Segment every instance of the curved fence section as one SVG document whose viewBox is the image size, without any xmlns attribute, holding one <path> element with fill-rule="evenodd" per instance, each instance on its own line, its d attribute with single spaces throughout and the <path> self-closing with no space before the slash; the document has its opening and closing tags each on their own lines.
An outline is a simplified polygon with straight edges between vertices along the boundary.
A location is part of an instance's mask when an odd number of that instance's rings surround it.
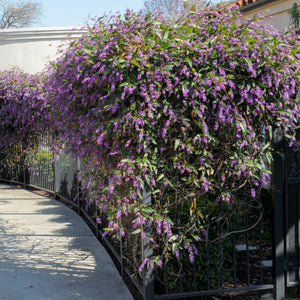
<svg viewBox="0 0 300 300">
<path fill-rule="evenodd" d="M 209 202 L 203 204 L 202 210 L 204 219 L 209 217 L 209 211 L 214 210 L 214 214 L 220 217 L 210 221 L 205 240 L 199 241 L 193 264 L 185 255 L 180 255 L 175 259 L 171 257 L 162 268 L 150 269 L 140 272 L 138 270 L 145 257 L 151 257 L 154 251 L 147 240 L 143 240 L 139 234 L 132 235 L 132 219 L 128 218 L 124 224 L 125 236 L 115 233 L 107 235 L 101 239 L 112 256 L 122 275 L 133 289 L 138 299 L 175 299 L 217 295 L 226 295 L 232 297 L 244 292 L 253 297 L 260 296 L 275 287 L 274 268 L 275 255 L 273 225 L 273 207 L 269 190 L 262 190 L 261 198 L 251 203 L 246 200 L 241 200 L 240 206 L 236 206 L 236 210 L 226 218 L 220 218 L 227 214 L 226 207 L 219 203 L 212 208 Z M 78 174 L 82 168 L 80 161 L 63 154 L 54 160 L 53 154 L 45 141 L 29 153 L 16 156 L 19 160 L 15 161 L 0 158 L 0 180 L 7 182 L 47 191 L 53 194 L 62 201 L 70 205 L 87 220 L 96 236 L 101 238 L 103 228 L 107 227 L 109 222 L 106 218 L 105 212 L 100 209 L 96 202 L 90 202 L 87 192 L 83 192 Z M 145 190 L 143 194 L 143 203 L 151 204 L 151 191 Z M 178 211 L 178 225 L 184 217 L 184 212 Z M 151 224 L 147 224 L 144 229 L 151 231 Z M 96 221 L 102 219 L 101 223 Z"/>
<path fill-rule="evenodd" d="M 122 276 L 133 289 L 135 294 L 140 296 L 144 295 L 144 284 L 142 276 L 138 271 L 139 266 L 143 260 L 143 243 L 141 239 L 138 235 L 132 236 L 128 234 L 123 237 L 116 233 L 101 237 L 104 231 L 102 229 L 108 226 L 108 222 L 104 211 L 101 211 L 97 204 L 89 201 L 88 192 L 82 192 L 79 176 L 82 166 L 79 159 L 76 159 L 62 153 L 55 160 L 51 149 L 45 140 L 34 147 L 31 152 L 25 154 L 16 147 L 15 152 L 19 154 L 11 157 L 17 157 L 17 160 L 4 158 L 0 158 L 0 181 L 12 184 L 18 184 L 28 188 L 40 189 L 52 194 L 58 199 L 68 205 L 73 207 L 87 222 L 97 237 L 100 238 L 106 248 L 111 255 Z M 127 222 L 128 230 L 131 226 L 131 221 Z M 98 216 L 102 221 L 100 225 L 97 221 Z"/>
</svg>

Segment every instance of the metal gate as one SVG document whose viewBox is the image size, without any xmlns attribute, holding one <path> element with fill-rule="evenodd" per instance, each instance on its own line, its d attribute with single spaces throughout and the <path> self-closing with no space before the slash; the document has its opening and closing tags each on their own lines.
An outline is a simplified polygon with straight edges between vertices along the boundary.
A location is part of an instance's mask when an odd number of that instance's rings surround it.
<svg viewBox="0 0 300 300">
<path fill-rule="evenodd" d="M 300 232 L 300 152 L 286 146 L 285 153 L 286 153 L 285 166 L 285 249 L 286 247 L 285 256 L 286 278 L 286 285 L 291 286 L 300 285 L 300 250 L 299 246 Z"/>
<path fill-rule="evenodd" d="M 274 165 L 274 183 L 274 240 L 275 284 L 276 299 L 285 299 L 285 291 L 287 287 L 300 286 L 300 152 L 293 148 L 289 147 L 283 143 L 279 134 L 275 135 L 275 142 L 276 150 L 284 149 L 284 157 L 282 158 L 279 154 L 275 154 Z M 298 138 L 300 134 L 298 131 Z"/>
</svg>

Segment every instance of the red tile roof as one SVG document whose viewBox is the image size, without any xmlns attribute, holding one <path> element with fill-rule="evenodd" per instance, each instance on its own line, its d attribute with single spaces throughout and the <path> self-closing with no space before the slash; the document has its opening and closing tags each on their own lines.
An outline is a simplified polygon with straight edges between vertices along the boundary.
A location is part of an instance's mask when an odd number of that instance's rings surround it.
<svg viewBox="0 0 300 300">
<path fill-rule="evenodd" d="M 279 1 L 277 0 L 237 0 L 235 1 L 230 3 L 226 5 L 225 6 L 225 7 L 237 5 L 240 6 L 240 7 L 242 11 L 249 10 L 252 8 L 261 6 L 269 3 Z"/>
<path fill-rule="evenodd" d="M 232 3 L 240 6 L 245 6 L 252 3 L 256 2 L 256 0 L 237 0 L 239 1 L 235 1 Z"/>
</svg>

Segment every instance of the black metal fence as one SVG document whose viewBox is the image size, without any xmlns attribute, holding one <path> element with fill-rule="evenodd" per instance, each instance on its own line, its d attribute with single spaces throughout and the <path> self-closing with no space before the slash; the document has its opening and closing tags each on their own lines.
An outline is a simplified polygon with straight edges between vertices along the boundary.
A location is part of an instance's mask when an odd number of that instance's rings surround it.
<svg viewBox="0 0 300 300">
<path fill-rule="evenodd" d="M 97 237 L 101 240 L 116 264 L 122 276 L 132 288 L 137 297 L 143 297 L 144 293 L 144 286 L 143 275 L 137 271 L 145 256 L 144 243 L 139 235 L 131 235 L 132 227 L 132 220 L 128 220 L 127 224 L 127 228 L 125 227 L 126 234 L 123 238 L 119 233 L 110 234 L 102 238 L 103 231 L 102 229 L 108 226 L 108 222 L 105 211 L 101 210 L 96 202 L 91 202 L 87 191 L 81 190 L 81 182 L 78 175 L 83 166 L 82 167 L 79 159 L 75 159 L 61 152 L 58 159 L 55 159 L 46 139 L 33 147 L 30 152 L 26 153 L 19 147 L 14 148 L 8 157 L 0 157 L 0 181 L 12 184 L 19 184 L 27 188 L 31 188 L 43 190 L 53 195 L 66 204 L 74 208 L 87 222 Z M 98 216 L 102 221 L 101 225 L 97 222 Z"/>
<path fill-rule="evenodd" d="M 164 270 L 157 270 L 154 278 L 163 279 L 155 282 L 156 299 L 170 299 L 216 295 L 236 295 L 241 292 L 256 291 L 256 295 L 261 294 L 257 291 L 269 290 L 273 288 L 273 275 L 272 271 L 273 263 L 272 240 L 272 208 L 269 191 L 263 191 L 261 198 L 255 201 L 242 201 L 232 209 L 220 202 L 216 205 L 209 202 L 205 203 L 202 207 L 203 214 L 206 219 L 204 223 L 209 224 L 205 229 L 206 234 L 196 245 L 198 254 L 194 256 L 194 262 L 190 264 L 189 257 L 183 253 L 176 259 L 172 259 L 165 265 Z"/>
<path fill-rule="evenodd" d="M 299 285 L 299 271 L 300 253 L 299 248 L 300 220 L 300 186 L 299 182 L 300 159 L 299 154 L 292 153 L 293 159 L 291 163 L 298 168 L 297 179 L 284 180 L 283 161 L 279 161 L 276 169 L 283 172 L 277 181 L 273 199 L 278 203 L 274 206 L 271 200 L 271 194 L 269 190 L 262 190 L 261 197 L 255 200 L 241 199 L 238 204 L 232 205 L 230 209 L 221 203 L 212 205 L 209 201 L 204 202 L 202 207 L 203 217 L 209 226 L 205 227 L 205 236 L 195 245 L 198 253 L 191 264 L 187 253 L 183 252 L 177 257 L 170 256 L 163 268 L 149 269 L 141 273 L 137 270 L 144 258 L 154 255 L 148 239 L 142 240 L 139 235 L 130 235 L 132 220 L 127 219 L 127 233 L 124 238 L 118 233 L 108 235 L 102 239 L 108 250 L 111 254 L 122 275 L 133 288 L 137 299 L 169 299 L 194 298 L 215 295 L 232 297 L 240 295 L 251 295 L 254 299 L 269 291 L 274 291 L 275 299 L 283 299 L 284 292 L 277 291 L 286 287 Z M 90 203 L 87 196 L 82 193 L 78 174 L 81 168 L 80 161 L 61 154 L 58 160 L 53 160 L 53 155 L 46 142 L 41 142 L 30 154 L 20 155 L 18 163 L 1 158 L 0 177 L 2 181 L 21 184 L 27 187 L 42 189 L 54 194 L 58 198 L 71 205 L 89 222 L 97 237 L 101 236 L 103 228 L 107 226 L 105 212 L 100 210 L 96 202 Z M 143 194 L 143 200 L 145 204 L 151 204 L 151 195 L 149 190 L 145 190 Z M 184 212 L 178 211 L 176 216 L 180 225 L 184 216 Z M 284 202 L 284 191 L 287 187 L 289 192 L 289 202 Z M 274 228 L 282 232 L 282 236 L 274 233 Z M 101 217 L 102 224 L 97 223 L 97 217 Z M 285 266 L 287 256 L 289 260 L 289 266 Z M 151 230 L 149 223 L 144 230 Z M 214 211 L 215 219 L 210 218 Z M 276 219 L 274 223 L 274 207 Z M 290 167 L 285 163 L 285 169 Z M 283 210 L 280 216 L 280 206 Z M 292 184 L 288 188 L 285 184 Z M 283 277 L 283 282 L 278 279 Z"/>
</svg>

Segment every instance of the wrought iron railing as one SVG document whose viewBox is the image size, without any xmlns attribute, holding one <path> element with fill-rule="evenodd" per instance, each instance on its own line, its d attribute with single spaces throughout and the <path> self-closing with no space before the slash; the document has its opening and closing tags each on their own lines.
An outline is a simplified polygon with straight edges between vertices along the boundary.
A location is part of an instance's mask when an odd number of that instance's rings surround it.
<svg viewBox="0 0 300 300">
<path fill-rule="evenodd" d="M 267 290 L 272 290 L 276 281 L 274 277 L 274 259 L 273 208 L 269 191 L 264 190 L 260 199 L 253 201 L 243 199 L 228 212 L 223 204 L 219 203 L 215 209 L 218 213 L 219 218 L 214 221 L 210 220 L 210 226 L 206 228 L 207 236 L 196 244 L 198 251 L 193 264 L 188 259 L 183 253 L 177 258 L 171 256 L 162 269 L 149 270 L 139 273 L 138 268 L 145 257 L 153 255 L 153 251 L 147 241 L 143 241 L 139 235 L 130 235 L 132 220 L 127 220 L 127 234 L 123 237 L 117 233 L 101 238 L 103 228 L 107 226 L 105 219 L 105 212 L 100 210 L 96 202 L 87 204 L 87 197 L 81 192 L 81 185 L 78 174 L 81 168 L 80 161 L 61 154 L 58 160 L 53 160 L 53 154 L 45 141 L 25 155 L 18 155 L 19 162 L 0 158 L 0 179 L 7 182 L 21 184 L 28 187 L 46 190 L 62 201 L 67 203 L 77 210 L 89 223 L 96 236 L 100 238 L 112 256 L 122 275 L 134 288 L 137 299 L 171 299 L 190 298 L 215 295 L 237 295 L 242 292 L 257 296 Z M 151 199 L 150 191 L 144 191 L 142 200 L 147 204 Z M 209 215 L 210 205 L 208 201 L 202 208 L 204 217 Z M 180 225 L 184 216 L 184 212 L 178 212 L 177 219 Z M 99 215 L 103 222 L 100 226 L 96 220 Z M 151 230 L 148 225 L 144 230 Z"/>
<path fill-rule="evenodd" d="M 75 159 L 63 153 L 59 154 L 59 159 L 54 159 L 53 154 L 46 140 L 42 140 L 39 145 L 35 145 L 25 156 L 19 148 L 11 149 L 18 155 L 12 155 L 8 158 L 0 158 L 0 180 L 7 183 L 22 185 L 27 188 L 31 188 L 43 190 L 55 196 L 55 198 L 74 208 L 87 222 L 95 234 L 101 241 L 111 255 L 123 278 L 130 282 L 135 294 L 140 296 L 144 294 L 142 274 L 137 271 L 143 259 L 143 242 L 139 236 L 130 234 L 132 223 L 129 221 L 125 227 L 126 234 L 124 238 L 117 233 L 112 234 L 102 237 L 103 232 L 102 228 L 107 227 L 106 213 L 100 209 L 96 202 L 90 201 L 86 191 L 82 193 L 81 186 L 81 182 L 78 175 L 82 167 L 79 159 Z M 102 223 L 101 225 L 96 222 L 98 216 L 101 217 Z M 19 158 L 14 162 L 14 157 Z"/>
</svg>

